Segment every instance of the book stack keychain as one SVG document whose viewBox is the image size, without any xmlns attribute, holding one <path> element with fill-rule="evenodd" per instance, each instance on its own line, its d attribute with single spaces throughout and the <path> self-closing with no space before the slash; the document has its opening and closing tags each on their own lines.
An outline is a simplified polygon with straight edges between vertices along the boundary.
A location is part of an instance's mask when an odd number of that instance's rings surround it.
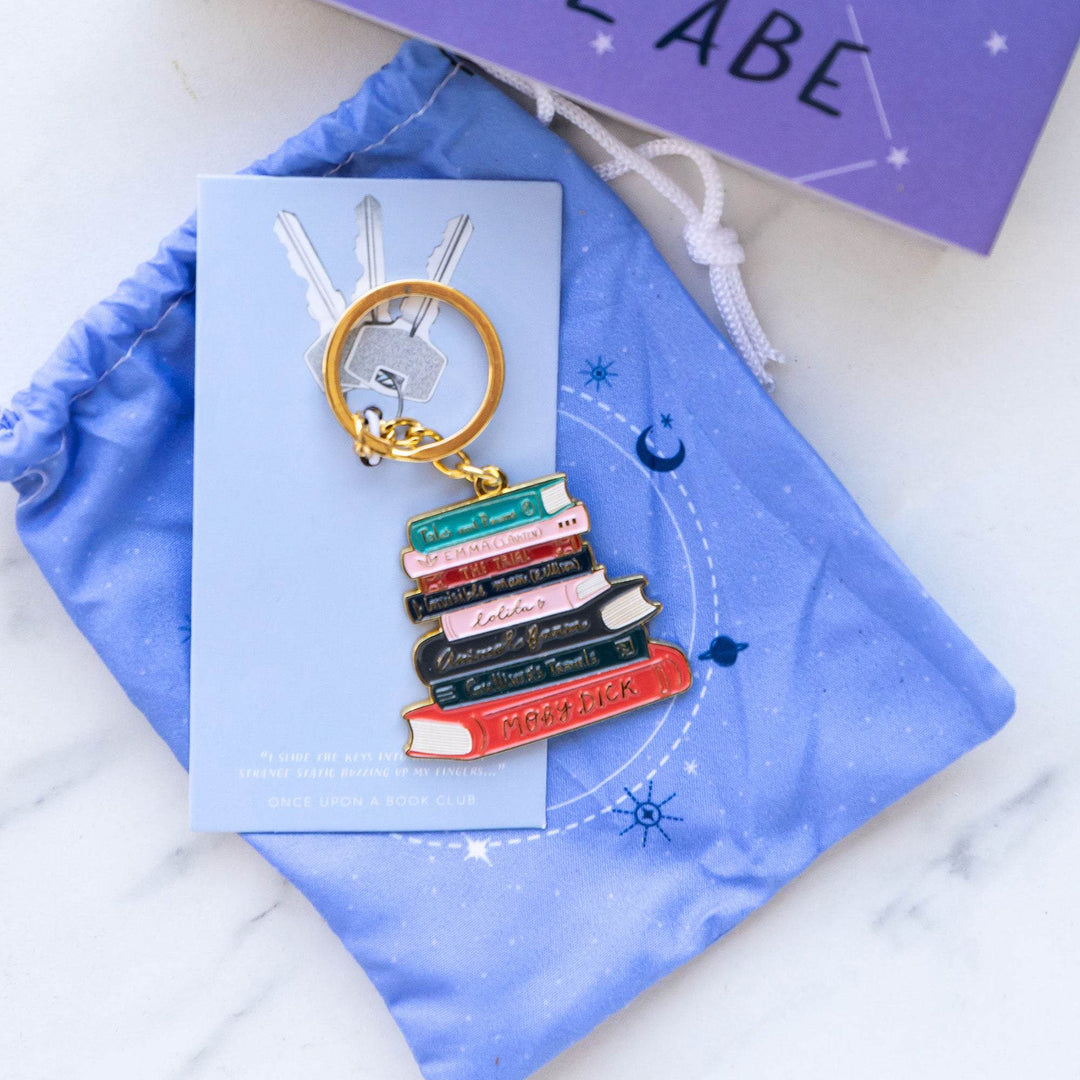
<svg viewBox="0 0 1080 1080">
<path fill-rule="evenodd" d="M 565 474 L 551 475 L 511 486 L 499 466 L 474 466 L 465 450 L 490 422 L 501 397 L 505 375 L 503 350 L 491 320 L 471 298 L 447 284 L 418 279 L 387 283 L 359 298 L 344 312 L 328 340 L 323 362 L 323 381 L 328 402 L 365 465 L 386 461 L 431 464 L 445 476 L 471 483 L 475 497 L 409 519 L 402 566 L 416 587 L 405 595 L 406 612 L 415 624 L 437 623 L 413 648 L 417 676 L 429 687 L 429 699 L 402 710 L 411 732 L 405 753 L 414 758 L 475 759 L 606 720 L 686 691 L 692 680 L 686 656 L 678 647 L 650 639 L 646 625 L 661 606 L 645 597 L 646 577 L 638 575 L 610 581 L 584 537 L 590 523 L 585 505 L 569 496 Z M 384 419 L 376 407 L 352 413 L 342 388 L 341 367 L 346 354 L 359 348 L 373 312 L 386 302 L 417 296 L 449 304 L 469 320 L 480 336 L 487 354 L 488 382 L 478 410 L 460 430 L 446 438 L 411 417 Z"/>
</svg>

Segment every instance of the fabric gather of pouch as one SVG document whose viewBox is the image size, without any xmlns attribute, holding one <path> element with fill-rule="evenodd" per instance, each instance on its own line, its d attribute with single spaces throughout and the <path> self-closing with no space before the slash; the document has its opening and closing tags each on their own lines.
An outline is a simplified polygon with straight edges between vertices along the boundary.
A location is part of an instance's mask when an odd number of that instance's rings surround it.
<svg viewBox="0 0 1080 1080">
<path fill-rule="evenodd" d="M 695 687 L 680 699 L 550 742 L 547 829 L 474 835 L 259 834 L 246 839 L 309 897 L 382 994 L 428 1078 L 522 1077 L 534 1071 L 652 983 L 717 940 L 832 844 L 998 729 L 1014 709 L 1010 687 L 920 587 L 680 285 L 630 211 L 567 145 L 480 76 L 431 46 L 411 42 L 355 96 L 249 170 L 274 175 L 552 179 L 564 188 L 558 463 L 595 518 L 595 543 L 615 575 L 645 571 L 665 604 L 652 629 L 690 654 Z M 157 255 L 77 324 L 38 376 L 0 418 L 0 477 L 16 484 L 19 534 L 73 618 L 182 764 L 186 764 L 196 226 L 193 218 L 164 241 Z"/>
</svg>

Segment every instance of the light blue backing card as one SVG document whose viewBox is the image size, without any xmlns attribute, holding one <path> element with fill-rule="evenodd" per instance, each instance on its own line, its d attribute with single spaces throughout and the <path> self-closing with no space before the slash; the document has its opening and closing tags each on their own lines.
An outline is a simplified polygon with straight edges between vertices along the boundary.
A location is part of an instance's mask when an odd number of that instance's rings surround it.
<svg viewBox="0 0 1080 1080">
<path fill-rule="evenodd" d="M 489 312 L 508 358 L 506 388 L 495 419 L 469 450 L 476 463 L 498 463 L 515 483 L 554 471 L 562 188 L 555 183 L 214 177 L 200 180 L 199 213 L 191 671 L 191 825 L 195 830 L 240 832 L 460 830 L 544 826 L 546 746 L 525 747 L 481 763 L 412 762 L 402 754 L 407 731 L 399 710 L 428 696 L 412 667 L 412 647 L 424 629 L 407 620 L 401 597 L 411 584 L 399 566 L 408 517 L 470 496 L 470 489 L 427 466 L 393 463 L 363 468 L 304 362 L 304 352 L 320 335 L 306 305 L 304 287 L 272 228 L 279 210 L 296 214 L 338 289 L 350 300 L 361 269 L 354 251 L 357 203 L 370 194 L 382 204 L 386 278 L 420 277 L 450 218 L 468 212 L 475 228 L 451 280 Z M 444 433 L 461 426 L 478 404 L 486 376 L 483 348 L 466 321 L 444 307 L 431 328 L 431 340 L 449 359 L 431 402 L 406 402 L 407 412 Z M 354 409 L 375 401 L 392 416 L 395 400 L 361 389 L 350 396 Z"/>
</svg>

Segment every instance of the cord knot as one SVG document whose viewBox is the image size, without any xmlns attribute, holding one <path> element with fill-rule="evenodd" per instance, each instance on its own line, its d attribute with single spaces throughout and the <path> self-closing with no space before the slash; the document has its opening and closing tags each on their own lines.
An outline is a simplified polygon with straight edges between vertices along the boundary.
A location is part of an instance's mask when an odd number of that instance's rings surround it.
<svg viewBox="0 0 1080 1080">
<path fill-rule="evenodd" d="M 744 251 L 739 243 L 737 234 L 733 229 L 718 225 L 710 225 L 701 218 L 687 223 L 683 231 L 683 235 L 690 258 L 699 265 L 722 267 L 739 266 L 745 259 Z"/>
</svg>

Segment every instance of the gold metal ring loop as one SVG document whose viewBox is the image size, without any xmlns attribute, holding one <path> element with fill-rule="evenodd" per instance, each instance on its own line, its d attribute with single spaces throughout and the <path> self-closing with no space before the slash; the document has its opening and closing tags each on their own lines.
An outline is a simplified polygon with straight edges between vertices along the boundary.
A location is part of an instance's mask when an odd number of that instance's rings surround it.
<svg viewBox="0 0 1080 1080">
<path fill-rule="evenodd" d="M 448 285 L 424 279 L 405 279 L 384 284 L 354 301 L 343 314 L 329 337 L 323 361 L 323 378 L 326 396 L 336 418 L 354 440 L 359 450 L 400 461 L 433 462 L 451 455 L 467 446 L 488 424 L 500 400 L 504 383 L 504 355 L 495 328 L 486 314 L 469 296 Z M 449 304 L 469 320 L 480 336 L 487 354 L 488 380 L 484 396 L 475 414 L 459 431 L 438 441 L 419 444 L 403 445 L 369 431 L 362 415 L 350 411 L 341 382 L 341 366 L 346 339 L 353 328 L 381 303 L 414 295 L 424 296 Z"/>
</svg>

